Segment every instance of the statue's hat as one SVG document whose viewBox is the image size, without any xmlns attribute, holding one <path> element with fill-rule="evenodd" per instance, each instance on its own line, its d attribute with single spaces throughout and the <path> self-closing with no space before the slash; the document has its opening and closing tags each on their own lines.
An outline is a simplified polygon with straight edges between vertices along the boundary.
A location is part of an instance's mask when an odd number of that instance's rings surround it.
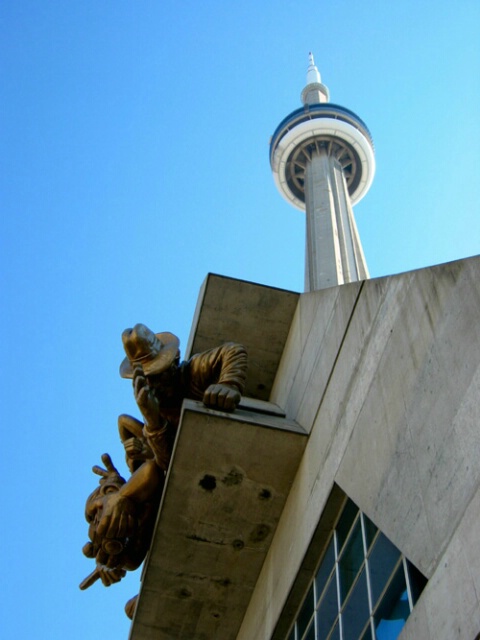
<svg viewBox="0 0 480 640">
<path fill-rule="evenodd" d="M 127 357 L 122 362 L 120 366 L 120 375 L 125 378 L 132 378 L 135 366 L 141 365 L 145 374 L 150 375 L 160 374 L 169 368 L 179 354 L 179 340 L 173 333 L 165 332 L 155 334 L 149 328 L 142 324 L 137 324 L 131 329 L 126 329 L 122 334 L 122 340 Z"/>
</svg>

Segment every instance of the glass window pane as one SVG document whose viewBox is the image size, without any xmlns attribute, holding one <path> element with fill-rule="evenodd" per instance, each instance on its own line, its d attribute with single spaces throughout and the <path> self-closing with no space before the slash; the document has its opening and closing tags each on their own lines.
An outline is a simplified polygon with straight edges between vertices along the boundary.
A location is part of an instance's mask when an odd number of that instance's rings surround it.
<svg viewBox="0 0 480 640">
<path fill-rule="evenodd" d="M 317 573 L 315 577 L 317 600 L 318 602 L 332 571 L 334 567 L 335 559 L 334 540 L 332 536 L 326 552 Z"/>
<path fill-rule="evenodd" d="M 373 635 L 372 637 L 371 625 L 370 620 L 369 623 L 363 634 L 361 638 L 361 640 L 373 640 L 371 639 L 375 637 Z"/>
<path fill-rule="evenodd" d="M 308 592 L 307 596 L 298 616 L 297 621 L 297 626 L 298 634 L 299 638 L 301 638 L 311 619 L 315 608 L 314 598 L 313 583 Z"/>
<path fill-rule="evenodd" d="M 339 560 L 340 587 L 341 599 L 341 603 L 344 602 L 351 587 L 359 571 L 364 560 L 363 542 L 361 528 L 360 520 L 357 520 L 353 530 L 346 544 L 343 552 Z"/>
<path fill-rule="evenodd" d="M 410 589 L 414 606 L 427 583 L 427 578 L 410 562 L 408 560 L 406 561 L 407 565 L 408 577 L 410 585 Z"/>
<path fill-rule="evenodd" d="M 397 640 L 403 628 L 404 624 L 404 620 L 394 620 L 392 621 L 382 620 L 376 630 L 376 640 Z"/>
<path fill-rule="evenodd" d="M 340 640 L 340 632 L 338 620 L 332 632 L 332 633 L 328 640 Z M 323 640 L 323 636 L 318 635 L 318 640 Z"/>
<path fill-rule="evenodd" d="M 369 550 L 373 542 L 375 536 L 378 530 L 378 529 L 374 524 L 367 516 L 363 515 L 364 522 L 365 526 L 366 539 L 367 545 L 367 551 Z"/>
<path fill-rule="evenodd" d="M 336 527 L 339 553 L 345 541 L 352 526 L 353 522 L 355 518 L 359 512 L 358 508 L 349 498 Z"/>
<path fill-rule="evenodd" d="M 397 640 L 410 612 L 410 602 L 416 602 L 427 581 L 418 569 L 402 556 L 400 552 L 357 507 L 351 500 L 347 501 L 336 526 L 324 550 L 316 575 L 312 578 L 308 592 L 287 640 Z M 368 586 L 370 586 L 373 603 L 371 610 Z M 365 556 L 364 541 L 367 548 Z"/>
<path fill-rule="evenodd" d="M 326 638 L 332 627 L 337 617 L 339 609 L 338 604 L 336 579 L 334 573 L 325 591 L 317 612 L 317 624 L 318 638 L 321 639 Z"/>
<path fill-rule="evenodd" d="M 363 569 L 348 599 L 342 612 L 343 634 L 345 639 L 352 640 L 357 640 L 362 632 L 369 619 L 369 609 L 367 585 L 365 569 Z"/>
<path fill-rule="evenodd" d="M 371 584 L 373 607 L 375 608 L 378 600 L 382 593 L 393 571 L 396 564 L 400 557 L 400 552 L 381 532 L 373 545 L 369 560 L 370 580 Z"/>
<path fill-rule="evenodd" d="M 399 635 L 410 612 L 403 563 L 398 568 L 379 605 L 374 617 L 377 640 L 395 640 Z"/>
<path fill-rule="evenodd" d="M 312 622 L 307 632 L 302 640 L 316 640 L 315 633 L 315 627 L 313 619 Z"/>
</svg>

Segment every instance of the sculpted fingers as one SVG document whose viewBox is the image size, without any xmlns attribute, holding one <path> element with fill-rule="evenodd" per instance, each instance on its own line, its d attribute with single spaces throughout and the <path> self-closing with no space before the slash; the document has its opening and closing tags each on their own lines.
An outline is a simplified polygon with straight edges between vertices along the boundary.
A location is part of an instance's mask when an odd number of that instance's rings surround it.
<svg viewBox="0 0 480 640">
<path fill-rule="evenodd" d="M 80 583 L 79 587 L 82 591 L 88 588 L 94 584 L 100 577 L 101 579 L 100 571 L 98 567 L 96 567 L 94 571 L 90 574 Z"/>
<path fill-rule="evenodd" d="M 216 406 L 220 409 L 224 409 L 226 408 L 227 400 L 230 390 L 227 388 L 220 385 L 217 385 L 221 387 L 220 388 L 217 393 L 216 400 Z"/>
<path fill-rule="evenodd" d="M 219 384 L 213 384 L 208 387 L 204 394 L 203 401 L 206 406 L 226 411 L 233 411 L 240 400 L 240 393 L 235 389 L 227 385 Z"/>
<path fill-rule="evenodd" d="M 129 536 L 134 532 L 136 520 L 135 517 L 135 506 L 130 499 L 118 493 L 111 495 L 109 501 L 106 505 L 101 519 L 98 525 L 97 532 L 99 537 L 110 538 L 124 538 Z"/>
<path fill-rule="evenodd" d="M 121 538 L 122 534 L 121 532 L 124 528 L 123 522 L 124 516 L 121 512 L 115 511 L 108 519 L 108 525 L 104 534 L 106 538 Z"/>
<path fill-rule="evenodd" d="M 94 558 L 95 556 L 95 548 L 92 542 L 88 542 L 83 546 L 82 550 L 83 554 L 88 558 Z"/>
<path fill-rule="evenodd" d="M 209 405 L 210 407 L 210 387 L 208 387 L 207 390 L 205 390 L 203 397 L 203 404 L 208 407 Z"/>
<path fill-rule="evenodd" d="M 98 537 L 102 537 L 107 535 L 106 534 L 110 526 L 110 519 L 111 521 L 110 515 L 103 515 L 98 525 L 97 529 L 97 533 Z"/>
<path fill-rule="evenodd" d="M 130 536 L 134 533 L 135 527 L 135 519 L 132 514 L 127 511 L 123 511 L 120 516 L 116 537 L 121 538 L 126 538 Z"/>
<path fill-rule="evenodd" d="M 142 367 L 136 366 L 133 372 L 132 382 L 134 391 L 134 395 L 137 400 L 142 391 L 143 390 L 148 389 L 148 384 Z"/>
<path fill-rule="evenodd" d="M 235 410 L 236 406 L 239 404 L 241 396 L 239 392 L 234 389 L 230 389 L 228 393 L 225 398 L 224 405 L 224 411 L 231 411 Z"/>
<path fill-rule="evenodd" d="M 136 454 L 141 453 L 143 449 L 143 443 L 139 438 L 133 437 L 123 442 L 126 453 L 130 456 L 132 456 Z"/>
<path fill-rule="evenodd" d="M 100 578 L 104 586 L 108 587 L 109 586 L 120 581 L 126 574 L 125 570 L 120 568 L 110 569 L 106 568 L 102 568 L 98 570 Z"/>
<path fill-rule="evenodd" d="M 95 559 L 97 563 L 97 565 L 106 565 L 109 557 L 107 552 L 104 549 L 100 548 L 97 553 Z"/>
<path fill-rule="evenodd" d="M 104 586 L 108 587 L 109 586 L 113 583 L 112 577 L 109 571 L 102 568 L 101 570 L 100 568 L 100 577 L 102 582 Z"/>
<path fill-rule="evenodd" d="M 214 407 L 216 402 L 216 389 L 218 385 L 213 384 L 209 386 L 204 393 L 203 399 L 203 403 L 208 407 Z"/>
<path fill-rule="evenodd" d="M 143 369 L 141 365 L 136 365 L 133 370 L 132 379 L 134 385 L 138 377 L 143 377 L 144 379 L 145 375 Z"/>
</svg>

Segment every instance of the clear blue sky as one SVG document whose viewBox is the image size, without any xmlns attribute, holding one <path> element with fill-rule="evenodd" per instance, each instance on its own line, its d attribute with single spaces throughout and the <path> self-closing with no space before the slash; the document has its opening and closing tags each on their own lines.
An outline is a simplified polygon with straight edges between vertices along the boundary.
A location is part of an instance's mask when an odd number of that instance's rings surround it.
<svg viewBox="0 0 480 640">
<path fill-rule="evenodd" d="M 377 173 L 371 190 L 356 208 L 356 217 L 372 277 L 377 277 L 474 255 L 480 251 L 479 149 L 480 59 L 480 4 L 478 0 L 381 2 L 213 1 L 196 2 L 103 0 L 63 1 L 3 0 L 0 7 L 1 195 L 0 261 L 3 310 L 0 319 L 4 343 L 1 390 L 4 468 L 0 637 L 5 638 L 86 640 L 127 638 L 129 622 L 123 613 L 124 602 L 138 591 L 139 572 L 107 590 L 98 584 L 81 593 L 77 585 L 93 568 L 80 552 L 88 533 L 83 517 L 84 500 L 98 481 L 90 470 L 106 450 L 125 473 L 116 424 L 119 413 L 138 415 L 128 383 L 117 375 L 122 356 L 121 330 L 141 321 L 155 329 L 174 331 L 185 347 L 200 286 L 208 271 L 297 291 L 303 290 L 304 216 L 283 201 L 274 186 L 268 160 L 268 139 L 281 119 L 298 107 L 311 49 L 334 102 L 353 110 L 368 124 L 376 144 Z"/>
</svg>

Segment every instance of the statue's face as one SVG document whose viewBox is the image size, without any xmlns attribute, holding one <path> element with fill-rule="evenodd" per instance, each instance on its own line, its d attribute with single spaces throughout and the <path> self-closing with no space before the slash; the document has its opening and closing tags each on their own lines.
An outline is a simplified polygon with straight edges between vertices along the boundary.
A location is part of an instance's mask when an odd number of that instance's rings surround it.
<svg viewBox="0 0 480 640">
<path fill-rule="evenodd" d="M 89 558 L 95 558 L 98 564 L 102 564 L 110 567 L 115 566 L 108 563 L 111 561 L 111 555 L 116 556 L 123 551 L 124 545 L 122 541 L 98 536 L 97 530 L 105 507 L 110 496 L 117 493 L 124 482 L 107 481 L 97 488 L 87 499 L 85 515 L 89 524 L 88 535 L 90 542 L 84 545 L 82 550 L 85 556 Z"/>
<path fill-rule="evenodd" d="M 150 388 L 154 390 L 159 399 L 168 399 L 176 395 L 178 388 L 177 379 L 178 381 L 178 366 L 177 362 L 173 362 L 169 368 L 160 374 L 146 375 L 147 382 Z"/>
<path fill-rule="evenodd" d="M 97 528 L 102 516 L 103 510 L 111 494 L 118 492 L 123 483 L 124 482 L 112 481 L 103 482 L 87 499 L 85 511 L 85 515 L 86 519 L 89 524 L 89 531 L 88 533 L 90 540 L 95 541 Z"/>
</svg>

